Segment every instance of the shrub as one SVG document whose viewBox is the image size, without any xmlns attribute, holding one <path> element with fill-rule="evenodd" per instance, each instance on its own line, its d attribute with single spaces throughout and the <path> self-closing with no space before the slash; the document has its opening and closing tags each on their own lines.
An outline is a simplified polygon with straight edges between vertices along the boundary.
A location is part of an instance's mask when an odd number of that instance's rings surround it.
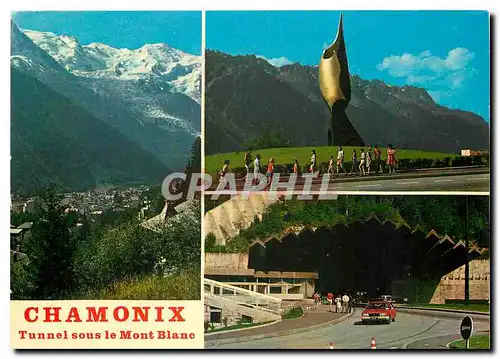
<svg viewBox="0 0 500 359">
<path fill-rule="evenodd" d="M 199 269 L 190 269 L 176 275 L 165 276 L 153 275 L 153 274 L 130 279 L 126 279 L 108 286 L 101 290 L 89 293 L 84 296 L 85 299 L 116 300 L 198 300 L 201 298 L 200 293 L 200 288 L 201 274 Z"/>
</svg>

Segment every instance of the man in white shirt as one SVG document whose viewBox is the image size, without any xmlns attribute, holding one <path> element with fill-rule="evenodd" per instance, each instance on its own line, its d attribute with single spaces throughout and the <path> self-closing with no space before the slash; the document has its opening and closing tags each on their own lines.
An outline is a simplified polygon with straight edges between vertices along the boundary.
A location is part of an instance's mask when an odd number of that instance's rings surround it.
<svg viewBox="0 0 500 359">
<path fill-rule="evenodd" d="M 349 296 L 346 294 L 345 293 L 342 297 L 342 302 L 343 312 L 346 313 L 348 312 Z"/>
<path fill-rule="evenodd" d="M 345 174 L 345 170 L 343 165 L 344 157 L 344 152 L 342 146 L 339 146 L 337 157 L 337 177 L 339 174 L 339 170 L 341 167 Z"/>
<path fill-rule="evenodd" d="M 257 154 L 254 161 L 254 165 L 253 170 L 254 178 L 252 182 L 252 185 L 255 185 L 257 181 L 257 174 L 261 173 L 260 168 L 260 154 Z"/>
</svg>

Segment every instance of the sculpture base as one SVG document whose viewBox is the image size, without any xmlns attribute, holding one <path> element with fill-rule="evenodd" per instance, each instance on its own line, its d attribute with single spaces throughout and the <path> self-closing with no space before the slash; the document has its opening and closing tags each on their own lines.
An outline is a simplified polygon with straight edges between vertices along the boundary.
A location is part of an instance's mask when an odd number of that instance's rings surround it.
<svg viewBox="0 0 500 359">
<path fill-rule="evenodd" d="M 333 146 L 365 146 L 365 144 L 361 137 L 350 121 L 345 111 L 347 103 L 341 100 L 336 102 L 332 108 L 331 115 L 331 127 L 328 132 L 328 145 Z"/>
</svg>

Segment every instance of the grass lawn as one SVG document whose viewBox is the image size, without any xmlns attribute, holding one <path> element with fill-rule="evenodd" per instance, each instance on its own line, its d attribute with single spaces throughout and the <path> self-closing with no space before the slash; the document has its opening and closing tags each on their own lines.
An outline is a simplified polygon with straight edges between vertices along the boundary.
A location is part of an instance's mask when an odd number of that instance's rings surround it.
<svg viewBox="0 0 500 359">
<path fill-rule="evenodd" d="M 455 304 L 419 304 L 416 303 L 411 305 L 414 306 L 425 307 L 429 308 L 444 309 L 465 310 L 476 311 L 485 312 L 489 312 L 490 308 L 488 304 L 471 304 L 467 305 L 459 303 Z"/>
<path fill-rule="evenodd" d="M 469 349 L 490 349 L 490 336 L 489 334 L 486 334 L 482 335 L 477 335 L 473 336 L 470 338 Z M 453 349 L 465 349 L 466 344 L 465 340 L 462 339 L 457 341 L 453 342 L 448 346 Z"/>
<path fill-rule="evenodd" d="M 107 288 L 97 291 L 88 292 L 81 295 L 79 299 L 108 300 L 199 300 L 201 296 L 200 291 L 200 274 L 199 270 L 189 270 L 181 274 L 163 277 L 156 275 L 149 275 L 136 278 L 129 280 L 124 280 L 116 283 Z"/>
<path fill-rule="evenodd" d="M 293 319 L 301 317 L 303 314 L 303 310 L 299 307 L 295 308 L 293 308 L 288 311 L 284 314 L 282 318 L 285 319 Z"/>
<path fill-rule="evenodd" d="M 243 323 L 230 326 L 217 328 L 213 330 L 210 330 L 206 333 L 222 332 L 234 330 L 238 329 L 247 328 L 264 325 L 272 322 L 270 321 L 266 321 L 268 322 L 254 323 Z"/>
<path fill-rule="evenodd" d="M 259 153 L 261 157 L 261 166 L 266 167 L 270 157 L 274 157 L 276 165 L 283 164 L 292 164 L 295 158 L 298 160 L 300 166 L 309 164 L 312 147 L 291 147 L 287 148 L 278 148 L 259 150 L 252 150 L 252 159 Z M 245 151 L 239 152 L 225 153 L 207 156 L 205 158 L 205 164 L 206 172 L 211 174 L 216 173 L 221 169 L 225 160 L 230 160 L 230 168 L 240 167 L 244 167 L 244 157 Z M 413 159 L 422 158 L 443 159 L 446 157 L 453 157 L 456 155 L 444 153 L 416 150 L 408 150 L 396 149 L 396 159 Z M 328 161 L 330 154 L 336 158 L 338 147 L 324 146 L 322 147 L 314 147 L 317 157 L 317 163 L 320 164 Z M 350 162 L 353 149 L 356 149 L 359 161 L 360 155 L 360 147 L 352 147 L 344 146 L 344 153 L 345 161 Z M 386 148 L 381 148 L 383 161 L 387 159 Z"/>
</svg>

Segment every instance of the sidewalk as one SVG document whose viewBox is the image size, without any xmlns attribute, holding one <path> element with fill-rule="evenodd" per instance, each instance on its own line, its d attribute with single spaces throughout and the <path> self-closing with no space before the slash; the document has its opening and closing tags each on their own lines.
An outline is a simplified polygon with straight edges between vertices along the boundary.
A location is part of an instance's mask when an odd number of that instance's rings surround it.
<svg viewBox="0 0 500 359">
<path fill-rule="evenodd" d="M 329 312 L 326 305 L 318 311 L 308 311 L 302 317 L 295 319 L 284 320 L 276 324 L 253 328 L 241 331 L 229 332 L 211 335 L 205 337 L 205 345 L 212 346 L 219 344 L 225 343 L 260 339 L 258 338 L 281 336 L 299 332 L 311 329 L 311 327 L 316 328 L 333 324 L 348 317 L 349 313 L 335 313 Z"/>
<path fill-rule="evenodd" d="M 395 174 L 391 174 L 385 173 L 376 175 L 362 176 L 357 175 L 351 176 L 346 176 L 342 174 L 338 177 L 335 176 L 330 179 L 329 183 L 342 183 L 357 182 L 398 179 L 406 179 L 430 177 L 455 176 L 466 175 L 491 174 L 489 166 L 469 166 L 465 167 L 453 167 L 422 169 L 403 171 L 399 171 Z M 245 183 L 245 178 L 239 178 L 235 180 L 237 189 L 242 189 Z M 322 183 L 322 177 L 321 175 L 317 178 L 313 178 L 312 183 L 313 185 Z M 301 185 L 305 183 L 304 178 L 299 177 L 296 181 L 296 185 Z M 281 176 L 279 182 L 283 182 L 285 183 L 289 181 L 289 176 Z M 208 191 L 212 191 L 216 190 L 218 184 L 214 183 Z M 270 187 L 268 186 L 263 190 L 267 190 Z"/>
</svg>

